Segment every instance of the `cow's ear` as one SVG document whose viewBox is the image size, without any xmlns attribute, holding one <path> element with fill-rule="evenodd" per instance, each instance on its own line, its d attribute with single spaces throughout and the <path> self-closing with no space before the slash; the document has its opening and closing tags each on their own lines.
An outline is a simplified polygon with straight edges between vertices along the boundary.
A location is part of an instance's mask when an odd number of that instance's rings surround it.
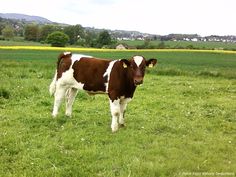
<svg viewBox="0 0 236 177">
<path fill-rule="evenodd" d="M 149 67 L 153 67 L 155 64 L 156 66 L 157 60 L 155 59 L 150 59 L 146 61 L 146 66 Z"/>
<path fill-rule="evenodd" d="M 126 59 L 122 59 L 119 61 L 121 61 L 124 68 L 128 68 L 126 67 L 130 66 L 130 61 L 129 61 Z"/>
</svg>

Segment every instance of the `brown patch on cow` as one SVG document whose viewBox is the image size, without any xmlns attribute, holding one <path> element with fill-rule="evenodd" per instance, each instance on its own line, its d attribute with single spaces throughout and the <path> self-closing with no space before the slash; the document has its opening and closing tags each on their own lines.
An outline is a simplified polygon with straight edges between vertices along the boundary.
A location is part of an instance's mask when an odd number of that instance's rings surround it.
<svg viewBox="0 0 236 177">
<path fill-rule="evenodd" d="M 67 71 L 70 67 L 72 60 L 71 62 L 71 58 L 72 54 L 70 53 L 66 54 L 66 55 L 63 53 L 58 56 L 57 69 L 57 79 L 61 78 L 63 72 Z"/>
<path fill-rule="evenodd" d="M 74 70 L 74 77 L 78 83 L 79 82 L 80 82 L 84 84 L 83 90 L 94 92 L 98 92 L 100 91 L 104 92 L 106 91 L 105 84 L 107 81 L 107 77 L 103 77 L 103 76 L 107 69 L 111 60 L 99 59 L 82 57 L 79 61 L 75 61 L 75 62 L 72 67 Z"/>
</svg>

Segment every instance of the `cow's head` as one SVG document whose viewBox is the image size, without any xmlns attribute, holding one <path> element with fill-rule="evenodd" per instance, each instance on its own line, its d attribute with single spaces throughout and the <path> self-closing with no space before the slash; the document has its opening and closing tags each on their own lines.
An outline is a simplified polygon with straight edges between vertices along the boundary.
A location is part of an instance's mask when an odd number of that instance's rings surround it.
<svg viewBox="0 0 236 177">
<path fill-rule="evenodd" d="M 143 83 L 143 79 L 145 74 L 145 68 L 148 67 L 153 67 L 157 62 L 157 60 L 155 59 L 151 59 L 147 60 L 142 56 L 134 56 L 129 60 L 124 59 L 120 60 L 123 62 L 123 67 L 131 70 L 132 75 L 134 83 L 135 86 L 139 85 Z"/>
</svg>

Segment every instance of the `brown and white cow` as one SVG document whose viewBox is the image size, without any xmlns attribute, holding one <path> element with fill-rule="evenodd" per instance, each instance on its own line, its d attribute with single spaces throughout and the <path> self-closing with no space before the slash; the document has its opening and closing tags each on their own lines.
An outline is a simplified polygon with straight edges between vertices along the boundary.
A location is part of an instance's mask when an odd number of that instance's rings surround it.
<svg viewBox="0 0 236 177">
<path fill-rule="evenodd" d="M 145 66 L 152 67 L 157 63 L 157 59 L 151 59 L 147 60 L 141 56 L 135 56 L 128 60 L 125 59 L 115 60 L 98 59 L 90 56 L 81 55 L 77 54 L 73 54 L 70 52 L 65 52 L 60 54 L 58 58 L 57 69 L 49 90 L 51 95 L 55 97 L 53 110 L 52 114 L 54 118 L 57 116 L 60 105 L 64 97 L 66 98 L 66 115 L 71 117 L 72 111 L 72 106 L 78 90 L 84 90 L 90 93 L 107 93 L 109 97 L 110 101 L 110 108 L 112 116 L 112 121 L 111 126 L 112 132 L 118 131 L 118 125 L 124 126 L 124 112 L 126 108 L 127 104 L 132 98 L 134 93 L 137 86 L 143 83 L 143 80 L 145 72 Z"/>
</svg>

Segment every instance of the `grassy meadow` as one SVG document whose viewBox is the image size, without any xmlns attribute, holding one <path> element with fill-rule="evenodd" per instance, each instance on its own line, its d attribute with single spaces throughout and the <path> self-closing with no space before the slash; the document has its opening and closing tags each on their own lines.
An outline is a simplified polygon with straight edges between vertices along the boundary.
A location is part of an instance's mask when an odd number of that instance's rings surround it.
<svg viewBox="0 0 236 177">
<path fill-rule="evenodd" d="M 30 41 L 26 41 L 22 38 L 16 38 L 13 40 L 8 40 L 10 41 L 6 40 L 0 40 L 0 46 L 51 46 L 48 44 L 43 44 L 39 42 Z"/>
<path fill-rule="evenodd" d="M 127 58 L 138 54 L 150 58 L 158 58 L 158 66 L 148 69 L 143 85 L 137 88 L 134 98 L 129 104 L 126 113 L 126 127 L 121 129 L 116 133 L 112 133 L 110 128 L 111 118 L 108 99 L 106 95 L 89 96 L 83 92 L 79 92 L 73 107 L 73 115 L 70 119 L 64 116 L 65 104 L 62 105 L 59 115 L 56 119 L 52 119 L 51 114 L 54 98 L 49 96 L 48 88 L 54 74 L 57 57 L 60 51 L 48 50 L 20 50 L 0 49 L 0 172 L 0 176 L 75 176 L 130 177 L 201 176 L 235 176 L 236 170 L 236 53 L 185 51 L 112 51 L 106 50 L 102 51 L 75 51 L 79 53 L 87 54 L 97 57 L 114 59 Z"/>
<path fill-rule="evenodd" d="M 189 41 L 164 41 L 164 43 L 167 47 L 168 48 L 186 48 L 186 47 L 191 45 L 192 46 L 195 48 L 202 49 L 221 49 L 232 50 L 236 50 L 236 43 L 226 42 L 220 42 L 202 41 L 195 41 L 197 42 Z M 136 46 L 145 44 L 144 43 L 144 41 L 140 40 L 123 40 L 125 41 L 120 41 L 121 43 L 125 43 L 131 46 Z M 153 45 L 158 46 L 161 42 L 160 40 L 156 40 L 154 41 L 150 41 L 150 44 Z"/>
<path fill-rule="evenodd" d="M 188 46 L 191 46 L 198 49 L 205 49 L 203 50 L 210 49 L 210 50 L 215 49 L 234 50 L 235 52 L 236 48 L 236 43 L 218 42 L 214 42 L 206 41 L 208 42 L 200 41 L 195 42 L 191 41 L 164 41 L 164 43 L 166 46 L 166 48 L 188 48 Z M 26 41 L 22 38 L 17 38 L 12 41 L 0 40 L 0 46 L 51 46 L 48 44 L 43 44 L 39 42 L 27 41 Z M 123 40 L 121 41 L 117 41 L 117 44 L 124 43 L 130 46 L 139 46 L 144 44 L 146 42 L 142 40 Z M 162 42 L 159 40 L 153 40 L 155 41 L 150 41 L 151 46 L 152 45 L 157 46 Z M 75 45 L 71 47 L 80 47 Z"/>
</svg>

